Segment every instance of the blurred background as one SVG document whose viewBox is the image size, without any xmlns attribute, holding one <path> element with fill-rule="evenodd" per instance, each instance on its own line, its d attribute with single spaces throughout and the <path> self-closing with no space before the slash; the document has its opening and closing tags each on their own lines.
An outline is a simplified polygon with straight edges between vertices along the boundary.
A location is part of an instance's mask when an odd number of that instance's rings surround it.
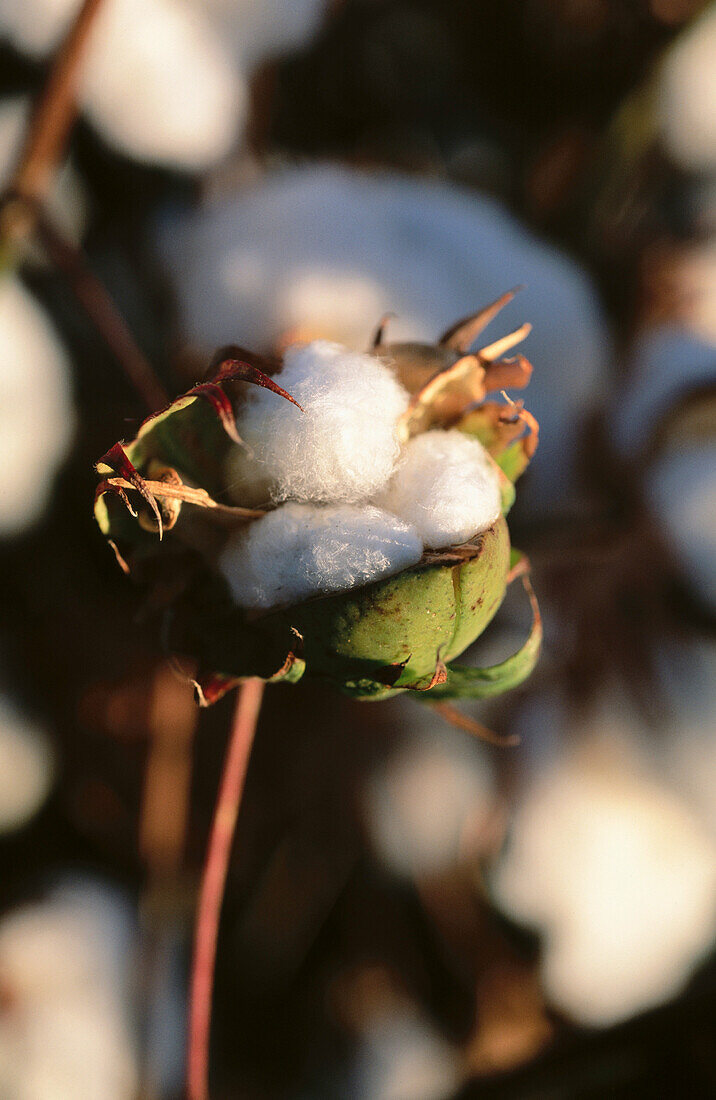
<svg viewBox="0 0 716 1100">
<path fill-rule="evenodd" d="M 303 684 L 267 691 L 230 866 L 219 944 L 211 1057 L 213 1098 L 336 1100 L 716 1096 L 716 639 L 716 7 L 683 0 L 102 0 L 91 26 L 79 82 L 79 114 L 50 183 L 41 228 L 0 251 L 0 1093 L 3 1100 L 171 1100 L 182 1095 L 187 974 L 196 891 L 231 718 L 231 699 L 203 713 L 146 622 L 142 598 L 120 571 L 92 519 L 93 464 L 118 438 L 131 438 L 147 410 L 125 372 L 148 361 L 170 395 L 197 381 L 217 346 L 232 341 L 265 353 L 295 339 L 325 336 L 362 349 L 387 310 L 393 338 L 433 339 L 457 318 L 522 283 L 503 321 L 534 324 L 524 350 L 536 367 L 526 401 L 541 423 L 541 445 L 510 520 L 515 543 L 530 555 L 547 631 L 542 660 L 530 683 L 503 701 L 465 707 L 478 722 L 522 737 L 518 749 L 485 747 L 409 698 L 369 707 Z M 80 0 L 0 0 L 0 181 L 9 186 L 36 97 Z M 469 656 L 481 665 L 502 659 L 525 634 L 530 610 L 516 592 Z M 127 328 L 96 304 L 104 287 Z"/>
</svg>

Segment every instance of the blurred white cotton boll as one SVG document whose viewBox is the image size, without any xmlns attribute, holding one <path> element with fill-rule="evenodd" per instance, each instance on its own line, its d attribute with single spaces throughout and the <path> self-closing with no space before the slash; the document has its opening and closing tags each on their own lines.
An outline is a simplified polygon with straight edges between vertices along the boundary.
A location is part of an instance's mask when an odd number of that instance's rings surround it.
<svg viewBox="0 0 716 1100">
<path fill-rule="evenodd" d="M 357 1100 L 441 1100 L 453 1095 L 462 1077 L 459 1055 L 418 1013 L 406 1009 L 379 1016 L 373 1026 L 365 1028 L 355 1065 L 351 1094 Z"/>
<path fill-rule="evenodd" d="M 674 160 L 683 168 L 693 171 L 706 171 L 716 169 L 716 9 L 712 8 L 682 33 L 667 54 L 658 79 L 658 113 L 665 145 Z"/>
<path fill-rule="evenodd" d="M 0 694 L 0 833 L 21 827 L 28 822 L 41 806 L 48 794 L 52 783 L 54 771 L 54 757 L 46 732 L 23 716 L 5 695 Z"/>
<path fill-rule="evenodd" d="M 374 503 L 416 527 L 426 548 L 436 549 L 461 543 L 490 527 L 501 514 L 500 484 L 496 467 L 480 442 L 456 430 L 447 431 L 433 430 L 415 437 L 406 445 L 401 464 L 386 488 L 376 499 Z"/>
<path fill-rule="evenodd" d="M 80 180 L 69 163 L 65 163 L 56 174 L 50 194 L 47 200 L 47 208 L 55 225 L 74 242 L 80 241 L 86 218 L 86 197 Z M 20 152 L 30 116 L 31 101 L 29 96 L 14 96 L 0 100 L 0 190 L 8 184 Z"/>
<path fill-rule="evenodd" d="M 396 422 L 410 399 L 389 368 L 370 356 L 362 355 L 325 341 L 287 349 L 279 383 L 301 405 L 301 409 L 265 388 L 254 388 L 237 417 L 237 429 L 270 479 L 275 500 L 352 502 L 369 497 L 385 484 L 392 473 L 400 452 Z"/>
<path fill-rule="evenodd" d="M 70 879 L 41 900 L 9 913 L 0 922 L 0 981 L 7 1003 L 0 1016 L 0 1094 L 20 1100 L 132 1100 L 137 1086 L 136 1052 L 130 1017 L 129 996 L 132 946 L 135 928 L 130 906 L 119 893 L 91 880 Z"/>
<path fill-rule="evenodd" d="M 43 311 L 15 276 L 0 277 L 0 538 L 14 535 L 37 520 L 47 503 L 56 469 L 66 454 L 73 434 L 75 421 L 70 390 L 69 365 L 59 340 Z"/>
<path fill-rule="evenodd" d="M 309 40 L 319 27 L 327 7 L 327 0 L 195 0 L 198 6 L 207 8 L 219 21 L 237 56 L 249 70 L 260 61 L 298 48 Z"/>
<path fill-rule="evenodd" d="M 403 721 L 411 732 L 367 782 L 364 799 L 366 825 L 376 850 L 387 865 L 398 874 L 417 876 L 441 872 L 474 854 L 475 847 L 494 810 L 495 789 L 492 768 L 483 748 L 460 732 L 447 728 L 433 715 L 421 715 L 417 704 L 406 703 Z"/>
<path fill-rule="evenodd" d="M 398 519 L 374 507 L 345 505 L 327 506 L 287 503 L 252 523 L 229 542 L 221 555 L 220 568 L 238 605 L 250 608 L 264 608 L 293 603 L 315 594 L 349 589 L 385 577 L 417 563 L 422 555 L 422 544 L 416 531 Z"/>
<path fill-rule="evenodd" d="M 576 744 L 542 767 L 529 783 L 514 818 L 511 840 L 495 874 L 493 886 L 497 903 L 519 922 L 538 928 L 544 936 L 542 979 L 551 1002 L 578 1021 L 596 1027 L 618 1022 L 678 994 L 709 949 L 716 934 L 716 846 L 687 807 L 657 776 L 647 761 L 646 741 L 622 704 L 612 701 L 586 723 Z"/>
<path fill-rule="evenodd" d="M 56 47 L 81 6 L 81 0 L 2 0 L 0 7 L 0 35 L 6 36 L 20 52 L 26 53 L 39 60 Z"/>
<path fill-rule="evenodd" d="M 668 451 L 653 464 L 645 475 L 645 494 L 654 516 L 664 530 L 666 538 L 677 554 L 685 577 L 696 598 L 716 609 L 716 442 L 699 446 L 692 445 L 683 450 Z"/>
<path fill-rule="evenodd" d="M 660 417 L 688 391 L 712 383 L 716 377 L 716 344 L 700 337 L 684 326 L 673 324 L 664 324 L 647 329 L 639 338 L 632 350 L 626 385 L 618 393 L 608 419 L 614 442 L 625 455 L 634 455 L 647 443 Z"/>
<path fill-rule="evenodd" d="M 716 841 L 716 644 L 702 641 L 665 648 L 658 655 L 659 683 L 666 695 L 665 726 L 655 743 L 654 752 L 662 774 L 667 777 L 669 784 L 684 800 Z"/>
<path fill-rule="evenodd" d="M 226 156 L 239 134 L 246 110 L 247 91 L 243 77 L 235 69 L 222 39 L 202 13 L 183 0 L 108 0 L 98 14 L 83 69 L 82 82 L 82 107 L 106 139 L 134 158 L 196 171 Z"/>
<path fill-rule="evenodd" d="M 329 166 L 310 166 L 271 173 L 237 194 L 215 200 L 180 225 L 169 223 L 160 241 L 179 296 L 187 338 L 206 352 L 231 341 L 255 348 L 271 346 L 296 327 L 364 349 L 381 314 L 391 310 L 397 317 L 389 323 L 388 339 L 434 339 L 458 317 L 474 311 L 516 284 L 526 286 L 488 331 L 498 335 L 528 319 L 535 326 L 522 347 L 536 368 L 525 400 L 542 425 L 541 444 L 530 470 L 533 499 L 556 502 L 565 497 L 573 481 L 572 462 L 582 416 L 603 396 L 611 345 L 596 295 L 584 271 L 553 248 L 539 241 L 494 201 L 447 184 L 383 173 L 373 175 Z"/>
</svg>

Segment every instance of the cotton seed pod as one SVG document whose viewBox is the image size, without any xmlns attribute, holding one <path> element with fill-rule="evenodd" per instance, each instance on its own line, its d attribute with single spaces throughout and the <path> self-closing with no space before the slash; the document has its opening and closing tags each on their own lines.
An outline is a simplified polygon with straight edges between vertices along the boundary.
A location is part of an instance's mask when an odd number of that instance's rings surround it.
<svg viewBox="0 0 716 1100">
<path fill-rule="evenodd" d="M 396 439 L 396 465 L 400 466 L 400 448 L 425 431 L 459 430 L 472 437 L 501 494 L 503 515 L 490 514 L 466 541 L 432 550 L 415 528 L 362 500 L 341 505 L 341 485 L 328 500 L 319 484 L 313 503 L 281 503 L 286 491 L 279 484 L 275 498 L 260 509 L 222 502 L 232 498 L 226 472 L 236 468 L 231 456 L 245 446 L 236 429 L 248 422 L 241 409 L 252 407 L 244 383 L 264 387 L 259 407 L 290 400 L 292 447 L 300 446 L 302 424 L 315 451 L 317 423 L 342 423 L 326 410 L 328 378 L 336 377 L 335 394 L 346 393 L 334 359 L 343 349 L 317 344 L 319 405 L 313 406 L 310 389 L 301 389 L 301 406 L 282 386 L 281 364 L 236 348 L 223 350 L 219 372 L 146 421 L 132 444 L 115 444 L 98 465 L 97 520 L 126 571 L 158 589 L 171 593 L 166 610 L 170 646 L 198 662 L 197 688 L 200 701 L 208 704 L 246 677 L 257 676 L 271 682 L 294 682 L 305 674 L 324 680 L 360 699 L 379 699 L 410 689 L 431 700 L 494 695 L 520 683 L 534 667 L 542 631 L 533 594 L 534 626 L 525 644 L 512 658 L 487 670 L 451 664 L 482 632 L 500 607 L 510 577 L 526 573 L 520 554 L 512 550 L 505 516 L 514 498 L 514 482 L 529 461 L 537 442 L 537 423 L 515 402 L 484 401 L 488 391 L 527 384 L 532 369 L 523 357 L 499 358 L 527 333 L 529 325 L 472 355 L 467 349 L 512 293 L 477 314 L 453 326 L 436 346 L 384 344 L 380 326 L 366 370 L 372 378 L 378 366 L 407 391 L 398 416 L 385 427 Z M 242 598 L 242 579 L 226 573 L 233 545 L 244 568 L 246 549 L 268 509 L 285 509 L 289 542 L 262 543 L 255 560 L 285 554 L 271 563 L 288 583 L 272 588 L 270 598 Z M 372 522 L 389 521 L 384 538 L 366 542 L 365 557 L 354 570 L 335 570 L 335 554 L 355 555 L 361 528 L 332 531 L 331 523 L 366 515 Z M 391 530 L 405 532 L 405 545 L 419 548 L 412 558 L 385 556 Z M 305 570 L 306 585 L 291 586 L 292 571 Z M 351 382 L 361 363 L 350 353 Z M 266 532 L 280 530 L 278 510 Z M 271 469 L 260 472 L 270 487 Z M 382 473 L 384 489 L 392 469 Z M 340 408 L 350 420 L 352 408 Z M 350 461 L 362 459 L 351 450 Z"/>
</svg>

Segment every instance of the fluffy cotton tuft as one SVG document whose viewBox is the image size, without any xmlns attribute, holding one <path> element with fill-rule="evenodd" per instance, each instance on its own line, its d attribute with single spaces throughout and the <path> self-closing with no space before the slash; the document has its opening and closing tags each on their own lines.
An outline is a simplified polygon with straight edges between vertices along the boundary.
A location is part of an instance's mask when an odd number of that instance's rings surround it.
<svg viewBox="0 0 716 1100">
<path fill-rule="evenodd" d="M 407 406 L 410 397 L 387 367 L 371 356 L 357 353 L 327 341 L 319 341 L 288 349 L 279 381 L 303 408 L 304 412 L 267 389 L 255 389 L 237 419 L 238 432 L 253 450 L 257 462 L 271 480 L 273 499 L 321 502 L 354 502 L 370 497 L 384 486 L 393 471 L 400 452 L 396 429 L 397 419 Z"/>
<path fill-rule="evenodd" d="M 456 430 L 447 431 L 433 430 L 412 439 L 406 446 L 403 461 L 388 486 L 376 499 L 375 503 L 416 528 L 426 548 L 435 549 L 461 543 L 490 527 L 497 519 L 501 510 L 501 497 L 497 470 L 480 442 Z"/>
<path fill-rule="evenodd" d="M 74 416 L 70 394 L 69 365 L 56 335 L 41 309 L 14 275 L 0 279 L 0 536 L 12 536 L 37 519 L 46 505 L 56 467 L 65 456 L 74 430 Z"/>
<path fill-rule="evenodd" d="M 416 564 L 422 555 L 422 544 L 414 528 L 372 506 L 317 506 L 289 502 L 252 524 L 228 544 L 220 561 L 220 567 L 229 584 L 233 597 L 240 606 L 256 609 L 291 604 L 313 595 L 347 589 L 366 584 Z"/>
</svg>

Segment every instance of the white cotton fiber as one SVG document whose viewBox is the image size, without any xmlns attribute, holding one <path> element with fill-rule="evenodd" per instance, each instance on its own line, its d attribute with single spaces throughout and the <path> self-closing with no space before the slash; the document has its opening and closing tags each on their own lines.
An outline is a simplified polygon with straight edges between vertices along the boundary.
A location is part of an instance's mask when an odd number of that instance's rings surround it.
<svg viewBox="0 0 716 1100">
<path fill-rule="evenodd" d="M 413 438 L 406 446 L 402 462 L 386 489 L 376 497 L 375 503 L 416 528 L 426 548 L 436 549 L 464 542 L 491 526 L 500 515 L 501 499 L 497 470 L 480 442 L 456 430 L 433 430 Z"/>
<path fill-rule="evenodd" d="M 304 411 L 267 389 L 254 389 L 237 419 L 237 428 L 272 483 L 273 499 L 324 502 L 353 502 L 370 497 L 384 486 L 394 469 L 400 450 L 396 430 L 397 419 L 408 405 L 408 395 L 388 368 L 371 356 L 353 352 L 327 341 L 316 341 L 311 344 L 289 348 L 278 381 L 302 407 Z"/>
<path fill-rule="evenodd" d="M 228 581 L 233 597 L 240 606 L 259 609 L 295 603 L 313 595 L 348 589 L 366 584 L 416 564 L 422 555 L 422 544 L 414 528 L 372 506 L 321 506 L 287 503 L 256 521 L 234 538 L 225 549 L 220 561 L 220 569 Z"/>
</svg>

